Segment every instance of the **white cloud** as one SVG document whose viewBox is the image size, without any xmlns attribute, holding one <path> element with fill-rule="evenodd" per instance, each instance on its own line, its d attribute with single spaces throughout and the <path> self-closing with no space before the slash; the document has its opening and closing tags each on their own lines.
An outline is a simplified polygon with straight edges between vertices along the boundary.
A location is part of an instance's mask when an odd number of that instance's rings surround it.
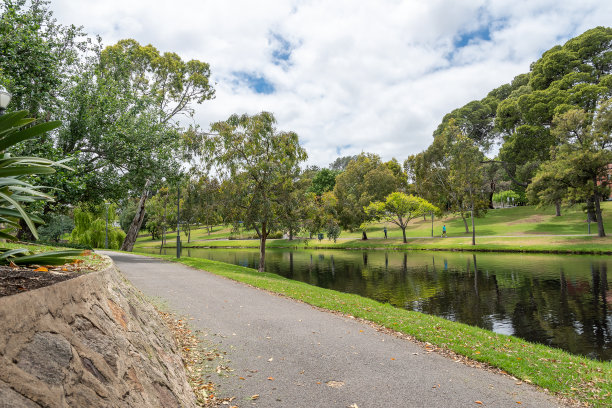
<svg viewBox="0 0 612 408">
<path fill-rule="evenodd" d="M 301 1 L 213 1 L 179 0 L 172 2 L 146 1 L 85 1 L 53 0 L 51 7 L 60 23 L 82 25 L 89 34 L 100 34 L 107 45 L 123 38 L 133 38 L 142 43 L 151 43 L 161 51 L 175 51 L 185 59 L 195 58 L 210 63 L 217 92 L 217 98 L 198 107 L 196 119 L 205 129 L 210 122 L 226 119 L 232 113 L 256 113 L 262 110 L 275 112 L 279 129 L 296 131 L 308 151 L 311 164 L 326 165 L 335 159 L 339 148 L 342 155 L 365 151 L 380 154 L 385 160 L 395 157 L 400 161 L 430 145 L 432 133 L 445 113 L 474 99 L 481 99 L 492 89 L 510 81 L 516 75 L 528 71 L 529 65 L 547 49 L 589 29 L 612 21 L 612 3 L 595 0 L 572 1 L 538 0 L 531 1 L 475 0 L 458 2 L 443 0 L 426 2 L 416 1 L 382 0 L 375 2 L 305 0 Z M 255 93 L 245 81 L 236 82 L 235 72 L 258 75 L 274 86 L 275 92 L 267 95 Z M 272 56 L 285 42 L 291 45 L 290 60 L 284 61 Z M 470 33 L 479 33 L 464 46 L 457 49 L 454 45 Z"/>
</svg>

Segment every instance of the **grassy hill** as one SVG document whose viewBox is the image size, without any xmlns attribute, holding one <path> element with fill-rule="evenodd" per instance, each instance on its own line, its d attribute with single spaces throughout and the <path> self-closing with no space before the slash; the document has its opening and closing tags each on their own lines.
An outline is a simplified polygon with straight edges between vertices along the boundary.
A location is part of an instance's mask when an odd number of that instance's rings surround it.
<svg viewBox="0 0 612 408">
<path fill-rule="evenodd" d="M 612 238 L 608 237 L 601 239 L 597 237 L 597 225 L 591 222 L 591 236 L 586 236 L 588 229 L 585 214 L 579 206 L 563 209 L 561 217 L 554 216 L 554 208 L 540 208 L 529 206 L 489 210 L 484 216 L 475 219 L 477 242 L 476 248 L 471 246 L 471 232 L 466 234 L 463 220 L 459 216 L 451 215 L 434 220 L 433 225 L 434 238 L 431 238 L 432 230 L 431 218 L 425 220 L 421 218 L 412 220 L 406 232 L 410 242 L 405 246 L 401 240 L 401 230 L 392 223 L 380 223 L 371 226 L 368 231 L 369 241 L 361 241 L 361 231 L 343 231 L 337 243 L 325 239 L 320 242 L 316 240 L 269 240 L 267 246 L 310 246 L 340 248 L 365 248 L 382 247 L 408 249 L 466 249 L 489 250 L 519 250 L 581 252 L 612 252 Z M 192 231 L 191 242 L 187 243 L 184 234 L 181 238 L 183 246 L 222 246 L 257 247 L 258 241 L 244 240 L 255 236 L 254 231 L 242 231 L 238 234 L 231 234 L 231 228 L 227 226 L 215 226 L 209 236 L 207 229 L 197 229 Z M 608 235 L 612 236 L 612 201 L 602 203 L 604 223 L 607 228 Z M 138 239 L 136 247 L 160 246 L 160 240 L 152 240 L 150 236 L 143 236 Z M 176 233 L 168 233 L 167 246 L 174 246 L 176 241 Z M 440 239 L 441 230 L 444 223 L 447 228 L 449 239 Z M 386 224 L 388 231 L 388 239 L 384 239 L 383 229 Z M 471 229 L 471 222 L 468 218 L 468 224 Z"/>
</svg>

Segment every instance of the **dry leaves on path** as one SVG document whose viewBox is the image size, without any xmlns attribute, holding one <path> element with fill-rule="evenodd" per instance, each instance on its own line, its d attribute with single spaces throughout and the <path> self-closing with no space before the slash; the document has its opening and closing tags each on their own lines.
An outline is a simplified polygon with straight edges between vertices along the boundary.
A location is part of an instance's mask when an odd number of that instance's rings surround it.
<svg viewBox="0 0 612 408">
<path fill-rule="evenodd" d="M 207 408 L 211 407 L 228 406 L 236 397 L 226 398 L 220 398 L 216 396 L 216 388 L 215 384 L 207 379 L 207 375 L 214 370 L 219 374 L 223 371 L 231 371 L 230 367 L 223 365 L 217 365 L 214 369 L 209 367 L 209 363 L 214 360 L 223 358 L 222 354 L 214 350 L 206 348 L 202 341 L 192 330 L 186 321 L 178 318 L 172 314 L 158 310 L 158 312 L 173 334 L 175 340 L 180 351 L 185 365 L 188 381 L 192 388 L 195 394 L 198 406 Z"/>
</svg>

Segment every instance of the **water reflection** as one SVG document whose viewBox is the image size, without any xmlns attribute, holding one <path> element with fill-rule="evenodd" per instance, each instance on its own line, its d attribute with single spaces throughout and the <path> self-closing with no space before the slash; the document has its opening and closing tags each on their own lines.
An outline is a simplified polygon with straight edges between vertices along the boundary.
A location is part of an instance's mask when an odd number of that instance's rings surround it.
<svg viewBox="0 0 612 408">
<path fill-rule="evenodd" d="M 612 298 L 611 283 L 608 271 L 612 258 L 603 256 L 580 256 L 505 254 L 483 254 L 428 252 L 302 250 L 296 251 L 268 249 L 265 270 L 315 285 L 345 292 L 355 293 L 400 307 L 440 316 L 506 334 L 565 349 L 570 352 L 604 360 L 612 360 L 612 312 L 608 306 Z M 184 255 L 211 259 L 256 268 L 258 264 L 258 253 L 256 249 L 184 249 Z"/>
</svg>

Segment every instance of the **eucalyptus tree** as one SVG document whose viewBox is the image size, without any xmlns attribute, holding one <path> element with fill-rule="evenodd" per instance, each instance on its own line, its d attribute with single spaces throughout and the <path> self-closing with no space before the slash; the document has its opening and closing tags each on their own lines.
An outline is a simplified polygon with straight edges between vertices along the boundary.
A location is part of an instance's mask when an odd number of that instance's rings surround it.
<svg viewBox="0 0 612 408">
<path fill-rule="evenodd" d="M 276 121 L 272 113 L 262 112 L 253 116 L 234 114 L 224 121 L 217 122 L 211 125 L 212 133 L 205 140 L 204 152 L 209 154 L 218 167 L 219 174 L 222 178 L 227 201 L 225 210 L 226 220 L 237 226 L 242 223 L 244 227 L 255 230 L 260 240 L 260 254 L 259 271 L 264 272 L 266 241 L 270 233 L 280 228 L 279 220 L 285 213 L 285 198 L 294 188 L 293 184 L 299 173 L 299 164 L 307 159 L 307 154 L 299 143 L 298 135 L 294 132 L 278 131 L 276 127 Z"/>
<path fill-rule="evenodd" d="M 102 197 L 111 198 L 123 197 L 136 191 L 143 192 L 134 218 L 121 249 L 131 251 L 144 216 L 144 210 L 149 188 L 164 178 L 171 178 L 179 172 L 182 129 L 177 117 L 193 115 L 193 104 L 211 99 L 215 94 L 209 82 L 210 70 L 208 64 L 197 60 L 183 61 L 177 54 L 169 52 L 161 53 L 151 45 L 144 46 L 128 38 L 93 55 L 84 66 L 67 98 L 67 123 L 58 136 L 57 145 L 67 154 L 71 154 L 77 158 L 76 170 L 81 179 L 84 191 L 94 191 Z"/>
</svg>

